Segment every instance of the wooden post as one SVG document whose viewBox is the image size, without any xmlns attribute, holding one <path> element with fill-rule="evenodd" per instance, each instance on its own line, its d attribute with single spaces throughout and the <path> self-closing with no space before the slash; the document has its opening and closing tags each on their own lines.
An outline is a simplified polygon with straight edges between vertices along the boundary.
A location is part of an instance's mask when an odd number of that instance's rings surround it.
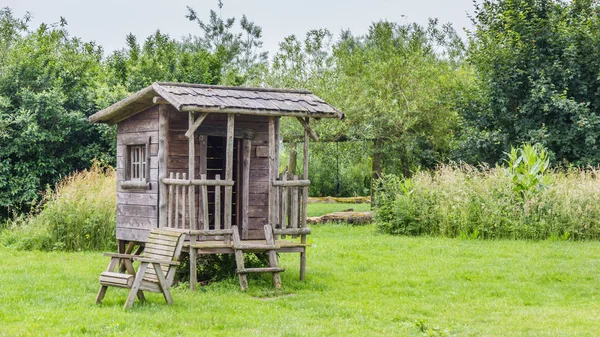
<svg viewBox="0 0 600 337">
<path fill-rule="evenodd" d="M 192 131 L 190 136 L 188 140 L 188 176 L 190 181 L 195 179 L 195 142 L 194 131 Z M 196 222 L 195 213 L 195 186 L 193 185 L 188 186 L 189 192 L 189 216 L 190 230 L 194 230 L 199 229 Z M 195 116 L 194 112 L 189 112 L 189 129 L 188 131 L 192 130 L 193 125 L 195 121 Z"/>
<path fill-rule="evenodd" d="M 188 176 L 191 182 L 191 180 L 195 179 L 195 138 L 194 136 L 195 132 L 194 126 L 195 122 L 195 115 L 193 112 L 189 112 L 188 131 Z M 190 290 L 196 290 L 197 284 L 197 251 L 193 246 L 196 240 L 196 235 L 191 235 L 190 240 Z M 196 214 L 195 209 L 195 186 L 193 185 L 188 186 L 189 192 L 189 222 L 190 224 L 189 229 L 194 230 L 199 229 L 195 217 Z M 202 119 L 203 119 L 207 116 L 204 115 Z"/>
<path fill-rule="evenodd" d="M 242 193 L 241 212 L 242 236 L 244 240 L 248 239 L 249 229 L 249 224 L 248 220 L 249 214 L 249 185 L 250 175 L 251 141 L 250 139 L 243 139 L 243 148 L 242 153 L 243 157 L 242 164 L 242 181 L 241 192 L 240 190 L 240 186 L 238 186 L 238 193 Z"/>
<path fill-rule="evenodd" d="M 199 155 L 199 166 L 198 170 L 200 175 L 205 174 L 206 176 L 207 170 L 207 135 L 199 135 L 199 150 L 198 148 Z M 207 193 L 199 193 L 199 200 L 198 205 L 199 203 L 198 212 L 198 221 L 205 218 L 204 213 L 204 209 L 202 205 L 204 205 L 204 200 L 206 197 Z M 208 229 L 208 222 L 205 222 L 204 229 Z M 205 217 L 208 218 L 208 215 Z"/>
<path fill-rule="evenodd" d="M 168 205 L 168 188 L 166 184 L 162 183 L 162 179 L 167 178 L 168 166 L 167 168 L 168 148 L 168 131 L 169 125 L 168 121 L 169 117 L 168 110 L 168 105 L 164 104 L 160 104 L 158 108 L 159 110 L 159 123 L 158 127 L 159 147 L 158 152 L 159 174 L 159 218 L 158 227 L 167 227 Z"/>
<path fill-rule="evenodd" d="M 273 141 L 275 153 L 274 164 L 274 174 L 273 176 L 274 180 L 278 178 L 279 174 L 279 165 L 280 167 L 279 158 L 279 146 L 280 124 L 280 117 L 275 117 L 274 124 L 274 137 Z M 275 200 L 274 217 L 275 223 L 274 221 L 273 227 L 280 222 L 279 209 L 280 198 L 275 197 L 274 202 Z M 275 189 L 276 193 L 278 190 L 276 187 Z"/>
<path fill-rule="evenodd" d="M 227 114 L 227 127 L 226 150 L 226 180 L 230 182 L 233 178 L 233 157 L 234 135 L 234 126 L 235 114 Z M 230 229 L 232 224 L 232 186 L 225 186 L 225 199 L 224 222 L 224 229 Z M 229 242 L 229 237 L 226 237 L 227 244 Z"/>
<path fill-rule="evenodd" d="M 176 184 L 175 189 L 175 198 L 174 217 L 174 224 L 173 228 L 178 228 L 179 224 L 179 208 L 180 190 L 181 186 Z M 176 172 L 176 179 L 181 179 L 180 172 Z"/>
<path fill-rule="evenodd" d="M 308 181 L 309 157 L 309 143 L 310 135 L 309 131 L 305 127 L 303 150 L 303 179 Z M 307 224 L 306 220 L 307 216 L 308 188 L 308 186 L 303 187 L 302 197 L 301 224 L 302 228 L 306 228 Z M 304 281 L 306 273 L 306 248 L 305 246 L 300 254 L 300 280 Z M 306 235 L 301 235 L 301 243 L 306 245 L 307 241 Z M 309 118 L 305 118 L 305 124 L 309 127 Z"/>
<path fill-rule="evenodd" d="M 269 193 L 268 212 L 268 223 L 274 226 L 275 224 L 274 213 L 276 193 L 276 189 L 272 182 L 275 180 L 276 175 L 275 160 L 275 146 L 274 142 L 275 136 L 275 117 L 269 117 L 268 139 L 269 157 L 269 176 L 268 178 L 269 182 L 268 189 Z"/>
</svg>

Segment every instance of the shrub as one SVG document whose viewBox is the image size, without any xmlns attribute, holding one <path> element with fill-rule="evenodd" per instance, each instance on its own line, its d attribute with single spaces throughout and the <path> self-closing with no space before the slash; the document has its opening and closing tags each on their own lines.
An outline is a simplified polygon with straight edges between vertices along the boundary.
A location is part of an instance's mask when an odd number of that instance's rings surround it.
<svg viewBox="0 0 600 337">
<path fill-rule="evenodd" d="M 116 246 L 115 232 L 116 214 L 116 173 L 114 169 L 109 167 L 104 167 L 97 161 L 90 169 L 75 173 L 65 178 L 58 183 L 53 190 L 48 188 L 42 199 L 29 216 L 22 216 L 7 222 L 5 230 L 0 234 L 2 244 L 20 249 L 61 250 L 73 251 L 80 250 L 114 250 Z"/>
<path fill-rule="evenodd" d="M 470 166 L 449 165 L 440 167 L 435 171 L 424 171 L 416 174 L 410 179 L 404 179 L 394 176 L 386 176 L 379 181 L 375 209 L 375 218 L 380 229 L 386 233 L 406 235 L 426 235 L 475 238 L 546 239 L 565 239 L 584 240 L 600 238 L 600 178 L 596 169 L 572 169 L 561 172 L 545 172 L 553 182 L 531 193 L 523 194 L 511 175 L 501 168 L 478 168 Z"/>
</svg>

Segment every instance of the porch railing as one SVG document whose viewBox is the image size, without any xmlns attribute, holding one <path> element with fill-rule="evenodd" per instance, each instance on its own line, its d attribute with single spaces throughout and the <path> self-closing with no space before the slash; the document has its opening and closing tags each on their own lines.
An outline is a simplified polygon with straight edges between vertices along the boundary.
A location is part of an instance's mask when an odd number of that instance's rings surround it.
<svg viewBox="0 0 600 337">
<path fill-rule="evenodd" d="M 168 188 L 167 227 L 180 229 L 201 230 L 213 230 L 227 229 L 221 222 L 221 188 L 234 185 L 234 181 L 221 180 L 220 175 L 216 175 L 215 180 L 207 180 L 205 174 L 201 174 L 199 179 L 195 179 L 189 180 L 186 173 L 175 173 L 171 172 L 169 177 L 161 180 Z M 214 226 L 210 229 L 208 195 L 210 187 L 213 191 L 215 196 L 214 200 L 213 219 Z M 194 217 L 190 217 L 190 212 L 197 212 Z M 191 218 L 195 218 L 194 224 L 189 222 Z M 225 208 L 231 209 L 232 205 L 225 205 Z M 197 185 L 199 188 L 199 194 L 195 190 Z"/>
<path fill-rule="evenodd" d="M 279 179 L 273 182 L 277 196 L 278 208 L 276 212 L 274 229 L 275 233 L 283 236 L 290 235 L 294 238 L 301 234 L 308 234 L 301 230 L 306 228 L 306 217 L 307 201 L 303 197 L 308 195 L 308 187 L 310 184 L 310 180 L 299 180 L 297 174 L 288 178 L 286 173 L 280 175 Z"/>
</svg>

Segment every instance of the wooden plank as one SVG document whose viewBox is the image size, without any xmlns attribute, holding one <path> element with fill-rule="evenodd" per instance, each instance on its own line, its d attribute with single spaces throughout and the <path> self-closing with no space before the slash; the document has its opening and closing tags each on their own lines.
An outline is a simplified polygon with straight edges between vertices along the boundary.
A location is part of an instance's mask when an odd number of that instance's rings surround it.
<svg viewBox="0 0 600 337">
<path fill-rule="evenodd" d="M 243 251 L 236 249 L 234 249 L 234 252 L 236 260 L 236 266 L 237 270 L 241 270 L 245 269 L 244 262 Z M 234 246 L 240 245 L 241 243 L 239 232 L 237 226 L 232 226 L 233 231 L 232 235 L 233 241 Z M 238 274 L 241 291 L 245 291 L 248 286 L 247 278 L 245 274 Z"/>
<path fill-rule="evenodd" d="M 220 229 L 218 230 L 192 230 L 188 233 L 191 235 L 210 236 L 215 236 L 232 235 L 233 231 L 232 229 Z"/>
<path fill-rule="evenodd" d="M 116 227 L 123 229 L 127 228 L 130 229 L 143 229 L 150 230 L 157 227 L 158 222 L 156 218 L 150 218 L 134 216 L 128 216 L 116 215 Z"/>
<path fill-rule="evenodd" d="M 248 139 L 244 139 L 242 146 L 243 146 L 242 153 L 243 158 L 242 161 L 242 181 L 241 192 L 242 194 L 241 211 L 242 239 L 246 239 L 248 235 L 248 218 L 250 198 L 249 191 L 250 193 L 249 184 L 250 179 L 251 155 L 252 141 Z"/>
<path fill-rule="evenodd" d="M 194 132 L 192 131 L 189 140 L 189 144 L 188 146 L 189 150 L 188 159 L 188 176 L 190 180 L 195 180 L 195 141 Z M 195 205 L 195 197 L 196 193 L 195 186 L 188 186 L 189 194 L 189 223 L 190 221 L 189 229 L 198 229 L 198 227 L 195 216 L 196 216 Z M 191 125 L 197 123 L 194 120 L 194 113 L 190 111 L 189 116 L 189 124 Z M 203 115 L 204 117 L 200 116 L 203 120 L 207 115 Z"/>
<path fill-rule="evenodd" d="M 267 146 L 256 146 L 256 148 L 255 153 L 257 158 L 269 158 L 269 147 Z"/>
<path fill-rule="evenodd" d="M 117 240 L 131 241 L 136 242 L 146 242 L 148 238 L 148 235 L 150 231 L 149 229 L 135 228 L 124 228 L 116 227 L 116 234 Z"/>
<path fill-rule="evenodd" d="M 265 239 L 268 245 L 275 246 L 275 241 L 273 235 L 273 230 L 271 225 L 265 225 L 264 228 L 265 235 Z M 272 268 L 278 268 L 278 258 L 276 250 L 271 250 L 268 252 L 269 262 L 269 266 Z M 273 284 L 276 289 L 281 289 L 281 278 L 279 272 L 273 272 L 272 275 Z"/>
<path fill-rule="evenodd" d="M 309 186 L 310 184 L 310 180 L 291 180 L 286 182 L 280 181 L 274 181 L 273 184 L 274 186 L 283 187 L 281 186 L 290 187 L 298 187 Z"/>
<path fill-rule="evenodd" d="M 294 229 L 288 228 L 286 229 L 274 229 L 273 231 L 275 235 L 306 235 L 311 233 L 309 232 L 311 232 L 309 228 L 298 228 Z"/>
<path fill-rule="evenodd" d="M 116 213 L 117 215 L 126 216 L 154 218 L 157 218 L 158 214 L 157 206 L 153 205 L 125 205 L 121 204 L 117 205 L 117 209 Z"/>
<path fill-rule="evenodd" d="M 149 193 L 127 192 L 117 192 L 117 204 L 134 205 L 156 205 L 158 200 L 158 195 Z"/>
<path fill-rule="evenodd" d="M 230 186 L 230 187 L 234 185 L 234 181 L 230 180 L 229 181 L 223 180 L 215 181 L 217 180 L 201 179 L 195 179 L 191 181 L 186 179 L 177 178 L 173 179 L 167 178 L 162 180 L 165 184 L 179 186 L 187 186 L 192 185 L 203 186 L 201 185 L 210 186 Z"/>
<path fill-rule="evenodd" d="M 121 122 L 117 124 L 117 134 L 133 133 L 148 132 L 156 131 L 159 127 L 159 120 L 152 119 L 148 119 L 144 122 L 138 121 L 130 121 L 126 120 Z M 159 114 L 160 117 L 160 111 Z"/>
<path fill-rule="evenodd" d="M 169 116 L 168 111 L 168 105 L 162 104 L 159 107 L 158 140 L 159 138 L 158 161 L 159 162 L 158 169 L 159 191 L 158 197 L 159 213 L 159 221 L 158 223 L 159 227 L 166 227 L 167 225 L 168 205 L 167 207 L 168 199 L 168 189 L 166 185 L 162 183 L 162 179 L 167 178 L 167 171 L 168 169 L 166 159 L 169 155 L 168 150 L 168 120 Z"/>
<path fill-rule="evenodd" d="M 227 120 L 227 128 L 226 151 L 226 175 L 225 180 L 230 182 L 233 178 L 233 156 L 234 136 L 233 138 L 235 115 L 230 113 Z M 232 186 L 225 186 L 225 200 L 224 221 L 224 225 L 225 229 L 231 228 L 232 224 Z"/>
</svg>

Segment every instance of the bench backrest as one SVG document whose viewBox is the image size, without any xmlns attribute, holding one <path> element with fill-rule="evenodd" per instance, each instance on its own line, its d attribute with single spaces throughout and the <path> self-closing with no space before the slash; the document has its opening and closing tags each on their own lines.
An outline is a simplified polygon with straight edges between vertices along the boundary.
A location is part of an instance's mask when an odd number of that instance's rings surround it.
<svg viewBox="0 0 600 337">
<path fill-rule="evenodd" d="M 184 232 L 171 229 L 161 228 L 156 228 L 151 231 L 142 254 L 143 258 L 158 260 L 176 261 L 179 259 L 185 237 Z M 175 268 L 169 268 L 169 265 L 161 265 L 161 268 L 169 284 L 171 283 L 175 275 Z M 150 266 L 147 270 L 144 278 L 149 281 L 158 282 L 154 268 Z"/>
</svg>

